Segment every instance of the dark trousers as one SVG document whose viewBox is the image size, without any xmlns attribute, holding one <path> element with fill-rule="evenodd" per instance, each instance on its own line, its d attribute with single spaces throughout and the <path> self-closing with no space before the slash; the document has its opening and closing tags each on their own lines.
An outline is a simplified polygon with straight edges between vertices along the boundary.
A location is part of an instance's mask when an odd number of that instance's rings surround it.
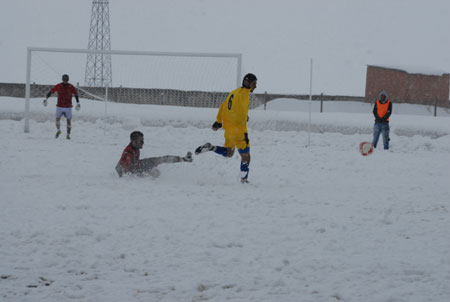
<svg viewBox="0 0 450 302">
<path fill-rule="evenodd" d="M 147 158 L 139 160 L 138 168 L 140 173 L 146 173 L 150 172 L 150 170 L 163 163 L 174 163 L 183 161 L 183 158 L 179 156 L 165 155 L 167 156 L 155 157 Z"/>
</svg>

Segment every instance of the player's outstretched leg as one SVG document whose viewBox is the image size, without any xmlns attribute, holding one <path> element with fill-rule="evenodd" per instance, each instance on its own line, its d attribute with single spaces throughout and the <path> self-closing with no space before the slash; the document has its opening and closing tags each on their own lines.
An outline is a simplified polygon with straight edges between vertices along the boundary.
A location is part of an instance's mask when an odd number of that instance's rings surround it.
<svg viewBox="0 0 450 302">
<path fill-rule="evenodd" d="M 209 143 L 205 143 L 205 144 L 196 148 L 195 153 L 197 155 L 198 155 L 205 152 L 212 151 L 224 157 L 232 157 L 234 153 L 234 149 L 233 148 L 218 146 L 213 146 L 213 145 Z"/>
<path fill-rule="evenodd" d="M 150 170 L 163 163 L 167 163 L 188 162 L 192 162 L 192 154 L 191 152 L 187 152 L 186 156 L 183 157 L 179 156 L 167 155 L 158 157 L 154 157 L 141 159 L 139 160 L 139 164 L 140 170 L 144 173 L 146 173 L 150 171 Z"/>
<path fill-rule="evenodd" d="M 213 145 L 212 147 L 212 144 L 208 142 L 209 143 L 205 143 L 205 144 L 200 146 L 196 148 L 195 153 L 196 155 L 210 151 L 212 151 L 214 147 Z"/>
</svg>

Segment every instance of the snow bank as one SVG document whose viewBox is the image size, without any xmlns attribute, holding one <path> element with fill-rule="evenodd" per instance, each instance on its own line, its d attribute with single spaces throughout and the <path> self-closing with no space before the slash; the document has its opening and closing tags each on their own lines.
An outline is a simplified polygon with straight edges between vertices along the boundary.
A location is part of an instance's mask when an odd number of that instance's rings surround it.
<svg viewBox="0 0 450 302">
<path fill-rule="evenodd" d="M 314 133 L 370 134 L 373 130 L 372 104 L 356 102 L 324 102 L 325 112 L 320 113 L 319 102 L 312 102 L 311 126 L 309 126 L 308 101 L 302 101 L 287 99 L 270 101 L 265 111 L 262 107 L 250 111 L 248 127 L 255 130 L 290 131 L 310 131 Z M 130 129 L 140 126 L 153 127 L 162 127 L 167 126 L 184 127 L 209 128 L 214 120 L 218 109 L 149 105 L 133 105 L 110 102 L 106 104 L 106 119 L 105 115 L 105 103 L 91 100 L 81 100 L 83 110 L 73 113 L 77 120 L 95 123 L 100 118 L 108 124 L 120 123 Z M 394 104 L 393 114 L 391 120 L 391 131 L 401 136 L 423 135 L 435 138 L 450 134 L 450 115 L 445 109 L 439 108 L 438 117 L 432 117 L 427 106 L 403 104 Z M 0 98 L 0 119 L 8 119 L 19 120 L 23 118 L 24 100 L 11 98 Z M 38 122 L 50 121 L 54 119 L 54 113 L 53 106 L 43 107 L 40 99 L 31 99 L 30 118 Z"/>
</svg>

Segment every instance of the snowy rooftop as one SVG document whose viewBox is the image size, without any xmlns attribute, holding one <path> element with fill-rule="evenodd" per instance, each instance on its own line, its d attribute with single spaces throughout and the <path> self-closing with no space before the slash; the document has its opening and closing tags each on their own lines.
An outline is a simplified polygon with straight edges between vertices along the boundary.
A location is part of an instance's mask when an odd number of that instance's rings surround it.
<svg viewBox="0 0 450 302">
<path fill-rule="evenodd" d="M 406 72 L 410 74 L 415 74 L 434 75 L 441 76 L 441 75 L 449 73 L 450 72 L 440 69 L 439 69 L 428 67 L 421 66 L 401 65 L 367 65 L 369 66 L 382 68 L 389 69 L 398 70 Z"/>
</svg>

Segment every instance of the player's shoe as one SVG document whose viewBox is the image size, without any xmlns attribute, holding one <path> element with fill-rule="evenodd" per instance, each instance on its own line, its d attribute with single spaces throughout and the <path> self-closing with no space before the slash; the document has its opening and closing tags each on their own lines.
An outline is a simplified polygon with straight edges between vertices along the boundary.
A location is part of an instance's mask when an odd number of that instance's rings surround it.
<svg viewBox="0 0 450 302">
<path fill-rule="evenodd" d="M 191 152 L 187 152 L 186 156 L 184 158 L 183 156 L 183 161 L 187 162 L 191 162 L 193 161 L 192 154 Z"/>
<path fill-rule="evenodd" d="M 68 133 L 66 136 L 67 141 L 68 140 L 70 140 L 70 135 Z"/>
<path fill-rule="evenodd" d="M 242 178 L 241 179 L 241 183 L 249 183 L 248 179 L 244 177 Z"/>
<path fill-rule="evenodd" d="M 196 147 L 195 154 L 197 155 L 201 153 L 207 152 L 212 150 L 213 147 L 211 143 L 208 142 L 203 145 L 198 147 L 197 149 Z"/>
<path fill-rule="evenodd" d="M 55 139 L 56 137 L 57 139 L 62 132 L 59 130 L 58 130 L 55 135 Z"/>
</svg>

